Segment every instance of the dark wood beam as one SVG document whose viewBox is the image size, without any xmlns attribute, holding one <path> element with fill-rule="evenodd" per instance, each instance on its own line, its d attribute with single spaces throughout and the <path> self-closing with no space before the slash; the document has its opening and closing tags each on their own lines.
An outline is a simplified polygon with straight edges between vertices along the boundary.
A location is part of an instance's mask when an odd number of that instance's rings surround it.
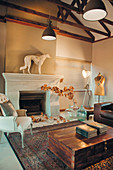
<svg viewBox="0 0 113 170">
<path fill-rule="evenodd" d="M 111 21 L 107 19 L 102 19 L 101 21 L 110 25 L 113 25 L 113 21 Z"/>
<path fill-rule="evenodd" d="M 0 16 L 0 22 L 1 22 L 5 23 L 6 21 L 4 16 Z"/>
<path fill-rule="evenodd" d="M 62 7 L 59 7 L 58 5 L 60 16 L 61 14 L 62 20 L 63 22 L 65 19 Z M 58 16 L 58 15 L 57 14 L 57 16 Z"/>
<path fill-rule="evenodd" d="M 98 22 L 102 25 L 102 26 L 107 32 L 110 38 L 111 35 L 111 32 L 105 24 L 101 21 Z"/>
<path fill-rule="evenodd" d="M 50 17 L 50 19 L 57 21 L 62 23 L 62 19 L 60 19 L 54 16 L 50 16 L 48 14 L 45 14 L 41 12 L 38 12 L 38 11 L 27 8 L 21 6 L 6 2 L 0 1 L 0 5 L 4 5 L 11 8 L 25 12 L 36 15 L 42 17 L 49 19 L 48 18 Z M 102 31 L 98 30 L 88 27 L 74 23 L 70 21 L 64 21 L 65 24 L 79 28 L 85 30 L 91 31 L 96 33 L 99 34 L 103 35 L 108 36 L 108 34 Z"/>
<path fill-rule="evenodd" d="M 64 17 L 65 19 L 66 20 L 69 15 L 71 11 L 72 10 L 66 10 L 66 13 Z M 74 6 L 77 0 L 73 0 L 71 4 L 73 6 Z M 58 19 L 59 18 L 61 14 L 60 12 L 60 8 L 57 14 Z M 64 10 L 64 8 L 61 9 Z M 58 6 L 58 8 L 59 8 L 59 7 Z"/>
<path fill-rule="evenodd" d="M 77 11 L 75 12 L 80 13 L 79 9 L 73 6 L 59 0 L 44 0 L 50 2 L 51 2 L 66 9 L 68 10 Z"/>
<path fill-rule="evenodd" d="M 93 42 L 92 39 L 87 37 L 76 34 L 68 32 L 69 31 L 59 30 L 58 34 L 61 35 L 66 36 L 71 38 L 75 38 L 76 39 L 85 41 L 89 42 Z"/>
<path fill-rule="evenodd" d="M 77 4 L 79 11 L 82 11 L 83 13 L 81 6 L 80 2 L 81 1 L 77 0 Z"/>
<path fill-rule="evenodd" d="M 105 40 L 107 40 L 113 38 L 113 36 L 110 37 L 104 38 L 94 41 L 96 42 L 93 43 L 99 42 Z"/>
<path fill-rule="evenodd" d="M 70 15 L 78 24 L 83 25 L 79 19 L 71 12 L 70 11 Z M 84 30 L 91 38 L 93 42 L 95 40 L 95 36 L 94 38 L 93 34 L 86 30 Z"/>
<path fill-rule="evenodd" d="M 40 23 L 42 22 L 37 22 L 32 20 L 26 19 L 20 17 L 9 15 L 7 15 L 4 17 L 6 22 L 9 21 L 10 22 L 19 23 L 24 25 L 31 26 L 38 28 L 44 29 L 47 28 L 48 24 Z M 59 31 L 58 27 L 52 26 L 52 27 L 56 33 L 57 32 Z"/>
<path fill-rule="evenodd" d="M 81 6 L 82 8 L 82 10 L 87 3 L 87 0 L 82 0 Z"/>
<path fill-rule="evenodd" d="M 113 7 L 113 0 L 108 0 L 111 4 Z"/>
<path fill-rule="evenodd" d="M 31 20 L 26 19 L 18 17 L 10 16 L 12 15 L 7 15 L 6 17 L 5 15 L 5 20 L 9 22 L 11 22 L 24 25 L 28 26 L 37 27 L 35 28 L 45 29 L 47 26 L 47 24 L 42 23 L 33 21 Z M 92 39 L 87 37 L 71 33 L 64 30 L 61 30 L 56 27 L 53 27 L 54 31 L 59 35 L 60 35 L 72 38 L 81 40 L 89 42 L 93 42 Z"/>
<path fill-rule="evenodd" d="M 67 11 L 65 15 L 65 21 L 67 19 L 70 14 L 71 10 L 67 10 Z M 73 6 L 74 6 L 77 0 L 73 0 L 71 4 Z"/>
</svg>

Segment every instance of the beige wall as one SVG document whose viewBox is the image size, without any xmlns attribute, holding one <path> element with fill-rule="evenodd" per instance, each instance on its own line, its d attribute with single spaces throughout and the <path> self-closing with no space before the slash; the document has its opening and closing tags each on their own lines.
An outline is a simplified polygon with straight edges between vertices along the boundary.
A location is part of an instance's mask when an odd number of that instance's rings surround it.
<svg viewBox="0 0 113 170">
<path fill-rule="evenodd" d="M 6 25 L 4 23 L 0 23 L 0 92 L 4 92 L 4 80 L 2 76 L 2 74 L 5 70 L 4 66 L 5 64 L 5 59 L 6 53 L 5 55 L 6 49 Z"/>
<path fill-rule="evenodd" d="M 92 44 L 90 43 L 74 39 L 62 36 L 57 36 L 56 47 L 56 74 L 60 74 L 64 75 L 64 81 L 63 85 L 67 86 L 68 87 L 71 85 L 73 85 L 75 89 L 75 90 L 84 89 L 84 88 L 87 83 L 88 79 L 84 79 L 82 75 L 82 69 L 90 70 L 91 68 L 92 53 Z M 84 93 L 85 92 L 80 92 L 79 94 L 78 91 L 75 95 L 75 98 L 77 102 L 78 106 L 79 106 L 83 103 Z M 87 99 L 86 97 L 86 101 L 85 105 L 87 105 Z M 79 29 L 78 32 L 82 33 L 81 32 Z M 65 104 L 67 101 L 66 99 Z M 74 30 L 77 31 L 76 29 Z M 62 99 L 61 100 L 62 102 Z M 67 104 L 68 106 L 68 103 Z M 63 107 L 63 104 L 62 105 Z"/>
<path fill-rule="evenodd" d="M 91 62 L 92 52 L 92 44 L 87 42 L 57 35 L 57 40 L 55 41 L 45 41 L 41 39 L 41 34 L 42 36 L 43 31 L 42 29 L 36 28 L 15 23 L 9 22 L 8 21 L 5 25 L 7 30 L 7 35 L 5 38 L 6 42 L 6 46 L 3 48 L 6 55 L 5 56 L 6 60 L 5 61 L 5 72 L 9 72 L 13 73 L 14 71 L 15 73 L 22 72 L 18 69 L 24 64 L 24 56 L 30 54 L 49 53 L 51 57 L 51 58 L 46 60 L 43 65 L 42 68 L 42 74 L 59 74 L 64 75 L 65 79 L 65 84 L 68 85 L 74 85 L 76 90 L 77 89 L 83 89 L 87 82 L 88 81 L 83 79 L 81 72 L 83 68 L 86 69 L 90 70 L 90 63 L 86 62 L 87 61 Z M 51 15 L 56 15 L 57 9 L 52 4 L 51 6 L 49 2 L 36 1 L 33 3 L 31 3 L 31 0 L 27 1 L 18 1 L 11 0 L 8 2 L 14 2 L 20 5 L 41 11 L 47 13 Z M 8 14 L 16 16 L 22 17 L 36 21 L 42 22 L 43 23 L 47 23 L 47 19 L 33 15 L 21 12 L 20 11 L 8 8 L 7 10 L 4 10 L 4 14 L 5 12 Z M 61 24 L 57 24 L 54 20 L 52 25 L 56 25 L 59 27 L 64 30 L 70 31 L 86 36 L 86 34 L 84 31 L 74 27 L 72 27 L 65 25 L 61 26 Z M 34 63 L 32 66 L 31 73 L 37 74 L 38 72 L 37 67 Z M 83 93 L 82 96 L 77 99 L 78 101 L 81 97 L 81 102 L 83 99 Z M 0 30 L 0 31 L 2 35 L 2 30 Z M 4 72 L 3 68 L 1 72 Z M 45 7 L 45 2 L 46 4 L 46 10 Z M 4 55 L 1 56 L 4 58 Z M 80 61 L 76 61 L 76 59 L 78 60 Z"/>
<path fill-rule="evenodd" d="M 98 42 L 93 44 L 93 49 L 92 66 L 92 76 L 93 92 L 95 87 L 94 86 L 95 82 L 94 81 L 94 77 L 98 75 L 99 71 L 103 76 L 105 76 L 106 81 L 105 82 L 105 96 L 103 97 L 101 97 L 101 101 L 113 101 L 113 38 L 110 39 Z M 97 97 L 95 97 L 96 102 L 97 101 Z"/>
<path fill-rule="evenodd" d="M 55 64 L 56 46 L 56 41 L 45 41 L 41 39 L 41 36 L 44 30 L 36 28 L 13 23 L 8 22 L 7 25 L 7 36 L 6 55 L 6 72 L 22 72 L 20 71 L 19 70 L 20 66 L 23 66 L 24 64 L 24 59 L 25 55 L 32 54 L 40 54 L 49 53 L 51 57 L 50 59 L 45 60 L 45 61 L 42 67 L 42 74 L 55 74 Z M 31 70 L 31 73 L 38 73 L 38 70 L 36 65 L 34 63 Z"/>
</svg>

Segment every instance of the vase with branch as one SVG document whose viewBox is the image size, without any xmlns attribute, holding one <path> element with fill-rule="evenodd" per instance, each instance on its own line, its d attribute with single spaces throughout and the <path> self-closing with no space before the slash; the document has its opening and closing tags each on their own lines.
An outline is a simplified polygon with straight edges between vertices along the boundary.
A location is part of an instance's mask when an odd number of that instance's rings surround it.
<svg viewBox="0 0 113 170">
<path fill-rule="evenodd" d="M 45 90 L 43 91 L 49 90 L 54 93 L 57 93 L 59 97 L 60 96 L 64 96 L 70 100 L 73 101 L 73 105 L 71 105 L 73 106 L 69 105 L 69 108 L 64 111 L 66 112 L 68 119 L 70 116 L 70 119 L 74 117 L 75 117 L 75 112 L 76 114 L 75 110 L 79 109 L 78 108 L 76 104 L 77 103 L 74 97 L 74 92 L 75 94 L 74 88 L 75 87 L 71 86 L 69 88 L 65 86 L 63 89 L 58 88 L 60 87 L 55 86 L 51 87 L 52 86 L 47 86 L 47 84 L 43 84 L 45 85 L 41 86 L 41 90 Z"/>
</svg>

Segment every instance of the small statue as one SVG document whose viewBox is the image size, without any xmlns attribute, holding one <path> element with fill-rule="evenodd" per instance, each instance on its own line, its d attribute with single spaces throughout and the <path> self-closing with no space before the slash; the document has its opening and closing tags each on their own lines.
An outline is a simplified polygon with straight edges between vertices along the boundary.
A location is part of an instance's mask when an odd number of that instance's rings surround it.
<svg viewBox="0 0 113 170">
<path fill-rule="evenodd" d="M 28 55 L 24 57 L 24 61 L 25 65 L 21 67 L 20 68 L 21 71 L 22 69 L 24 74 L 24 71 L 27 67 L 28 69 L 28 73 L 31 74 L 30 71 L 31 65 L 31 61 L 33 61 L 37 66 L 38 64 L 38 71 L 40 75 L 41 73 L 41 67 L 44 62 L 46 58 L 50 58 L 50 55 L 48 54 L 45 54 L 41 55 Z"/>
</svg>

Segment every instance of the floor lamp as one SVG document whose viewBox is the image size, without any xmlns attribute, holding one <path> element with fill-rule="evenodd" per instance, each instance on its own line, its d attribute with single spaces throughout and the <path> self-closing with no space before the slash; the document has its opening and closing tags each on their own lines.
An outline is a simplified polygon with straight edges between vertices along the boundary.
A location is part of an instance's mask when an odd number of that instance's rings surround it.
<svg viewBox="0 0 113 170">
<path fill-rule="evenodd" d="M 87 79 L 85 78 L 89 79 L 87 81 L 87 83 L 84 89 L 85 91 L 84 97 L 83 100 L 83 104 L 81 105 L 85 106 L 84 105 L 85 100 L 87 92 L 90 97 L 89 90 L 89 84 L 91 73 L 91 71 L 83 70 L 82 69 L 82 74 L 83 78 Z M 89 106 L 89 98 L 88 100 L 88 108 Z"/>
</svg>

